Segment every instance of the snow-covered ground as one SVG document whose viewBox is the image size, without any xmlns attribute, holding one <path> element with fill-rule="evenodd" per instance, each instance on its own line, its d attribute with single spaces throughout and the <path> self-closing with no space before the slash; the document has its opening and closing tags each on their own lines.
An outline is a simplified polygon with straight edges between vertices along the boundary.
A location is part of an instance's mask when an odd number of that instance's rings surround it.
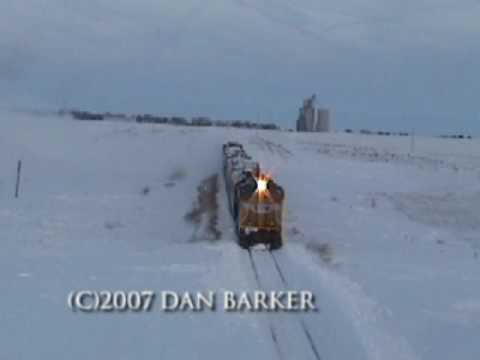
<svg viewBox="0 0 480 360">
<path fill-rule="evenodd" d="M 480 324 L 480 147 L 479 140 L 447 140 L 417 137 L 411 154 L 411 138 L 384 137 L 344 134 L 306 134 L 214 128 L 195 128 L 115 122 L 80 122 L 65 118 L 0 113 L 0 359 L 78 359 L 91 358 L 122 359 L 246 359 L 302 359 L 315 358 L 301 332 L 305 324 L 322 359 L 478 359 Z M 289 287 L 314 291 L 320 312 L 305 314 L 265 314 L 212 312 L 196 313 L 127 313 L 87 314 L 69 311 L 67 301 L 68 292 L 81 289 L 166 290 L 188 291 L 255 290 L 258 286 L 247 253 L 236 245 L 221 176 L 218 185 L 215 233 L 204 220 L 212 214 L 204 212 L 197 223 L 191 216 L 207 179 L 221 172 L 221 143 L 238 139 L 285 188 L 288 198 L 288 244 L 276 254 Z M 285 285 L 272 275 L 273 264 L 259 254 L 257 264 L 266 288 L 282 289 Z M 14 199 L 16 163 L 22 159 L 22 178 L 19 199 Z M 272 340 L 272 328 L 279 343 Z"/>
</svg>

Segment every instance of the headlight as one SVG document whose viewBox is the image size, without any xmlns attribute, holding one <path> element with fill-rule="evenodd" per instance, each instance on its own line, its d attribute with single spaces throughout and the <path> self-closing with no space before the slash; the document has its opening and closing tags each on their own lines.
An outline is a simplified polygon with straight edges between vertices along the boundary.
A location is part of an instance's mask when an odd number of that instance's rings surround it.
<svg viewBox="0 0 480 360">
<path fill-rule="evenodd" d="M 262 178 L 258 179 L 257 180 L 257 191 L 261 193 L 265 192 L 267 189 L 267 180 L 265 179 L 260 179 Z"/>
</svg>

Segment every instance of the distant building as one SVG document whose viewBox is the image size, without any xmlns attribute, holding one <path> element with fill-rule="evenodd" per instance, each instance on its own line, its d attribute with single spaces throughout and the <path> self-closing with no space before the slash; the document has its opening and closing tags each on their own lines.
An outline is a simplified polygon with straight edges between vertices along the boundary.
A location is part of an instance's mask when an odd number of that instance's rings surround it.
<svg viewBox="0 0 480 360">
<path fill-rule="evenodd" d="M 327 132 L 331 131 L 331 124 L 330 111 L 327 109 L 320 109 L 316 107 L 316 97 L 314 94 L 313 96 L 304 100 L 303 105 L 299 110 L 299 115 L 297 121 L 296 127 L 297 131 L 310 132 Z"/>
</svg>

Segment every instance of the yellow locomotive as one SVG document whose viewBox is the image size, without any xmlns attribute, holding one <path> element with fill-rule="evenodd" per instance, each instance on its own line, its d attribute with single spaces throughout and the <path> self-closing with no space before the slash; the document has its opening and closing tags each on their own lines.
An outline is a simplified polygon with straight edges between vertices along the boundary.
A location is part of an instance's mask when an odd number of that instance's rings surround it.
<svg viewBox="0 0 480 360">
<path fill-rule="evenodd" d="M 235 222 L 240 246 L 247 248 L 255 244 L 261 243 L 265 244 L 271 249 L 278 249 L 283 245 L 282 233 L 283 210 L 285 196 L 283 188 L 274 182 L 272 178 L 260 171 L 260 166 L 245 151 L 242 145 L 236 142 L 229 142 L 223 145 L 223 160 L 224 174 L 230 209 Z"/>
</svg>

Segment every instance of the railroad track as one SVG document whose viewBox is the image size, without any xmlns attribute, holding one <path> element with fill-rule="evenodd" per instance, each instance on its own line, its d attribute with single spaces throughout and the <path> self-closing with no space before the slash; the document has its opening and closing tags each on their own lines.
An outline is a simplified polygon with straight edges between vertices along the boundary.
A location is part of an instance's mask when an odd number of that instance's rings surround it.
<svg viewBox="0 0 480 360">
<path fill-rule="evenodd" d="M 282 359 L 305 359 L 322 360 L 320 353 L 312 335 L 304 318 L 301 313 L 277 313 L 269 317 L 269 330 L 279 356 Z M 248 254 L 255 279 L 259 288 L 266 291 L 271 290 L 278 291 L 295 289 L 290 286 L 280 263 L 274 252 L 270 251 L 257 251 L 248 249 Z M 310 351 L 305 351 L 306 347 Z"/>
</svg>

